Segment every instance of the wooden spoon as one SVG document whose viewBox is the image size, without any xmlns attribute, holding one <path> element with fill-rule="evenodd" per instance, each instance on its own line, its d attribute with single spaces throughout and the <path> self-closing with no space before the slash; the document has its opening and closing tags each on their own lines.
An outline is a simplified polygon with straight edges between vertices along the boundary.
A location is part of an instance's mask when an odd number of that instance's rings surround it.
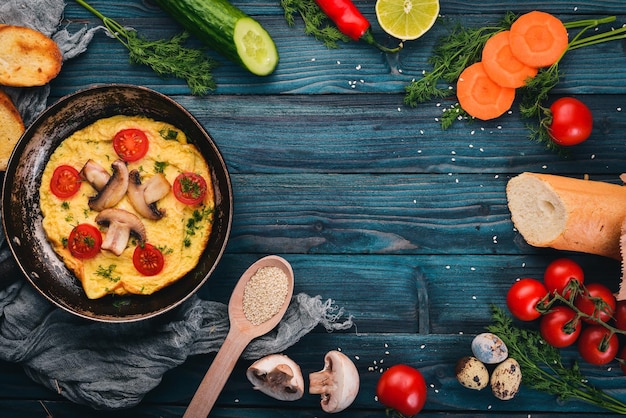
<svg viewBox="0 0 626 418">
<path fill-rule="evenodd" d="M 228 308 L 230 324 L 230 328 L 224 342 L 199 386 L 186 411 L 183 418 L 206 418 L 210 412 L 232 371 L 238 359 L 250 341 L 271 331 L 280 321 L 284 315 L 292 297 L 294 284 L 294 276 L 290 264 L 282 258 L 277 256 L 267 256 L 252 264 L 242 275 L 232 293 Z M 255 325 L 249 321 L 244 312 L 243 305 L 244 291 L 249 280 L 260 268 L 268 266 L 278 267 L 283 270 L 288 280 L 288 290 L 284 302 L 277 313 L 272 317 L 259 325 Z"/>
</svg>

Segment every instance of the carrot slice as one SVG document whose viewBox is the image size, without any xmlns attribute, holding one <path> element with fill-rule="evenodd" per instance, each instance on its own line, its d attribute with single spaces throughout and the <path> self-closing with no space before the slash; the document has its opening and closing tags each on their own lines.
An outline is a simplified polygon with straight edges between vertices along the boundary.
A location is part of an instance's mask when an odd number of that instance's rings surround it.
<svg viewBox="0 0 626 418">
<path fill-rule="evenodd" d="M 482 61 L 486 72 L 491 79 L 498 84 L 504 87 L 516 88 L 524 86 L 526 80 L 533 77 L 537 74 L 538 69 L 527 65 L 518 60 L 513 54 L 510 46 L 509 37 L 509 31 L 504 31 L 491 36 L 485 44 L 482 54 Z"/>
<path fill-rule="evenodd" d="M 567 30 L 562 22 L 554 16 L 548 13 L 537 11 L 532 11 L 521 16 L 513 23 L 510 29 L 510 41 L 511 49 L 516 58 L 528 66 L 539 68 L 549 66 L 557 62 L 568 47 L 568 37 Z"/>
<path fill-rule="evenodd" d="M 501 86 L 493 81 L 486 73 L 482 62 L 478 62 L 465 68 L 459 77 L 457 84 L 457 97 L 462 108 L 470 115 L 478 119 L 487 120 L 498 117 L 511 108 L 515 97 L 515 89 Z"/>
</svg>

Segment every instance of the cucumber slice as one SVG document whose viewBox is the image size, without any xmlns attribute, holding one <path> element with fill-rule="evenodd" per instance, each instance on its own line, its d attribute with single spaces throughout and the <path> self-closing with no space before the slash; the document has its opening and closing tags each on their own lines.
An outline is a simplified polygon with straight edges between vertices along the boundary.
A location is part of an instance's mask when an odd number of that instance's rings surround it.
<svg viewBox="0 0 626 418">
<path fill-rule="evenodd" d="M 273 72 L 278 62 L 278 53 L 274 43 L 271 37 L 265 29 L 255 20 L 249 17 L 245 17 L 238 20 L 235 25 L 234 34 L 234 40 L 238 54 L 244 66 L 252 73 L 260 76 L 264 76 Z"/>
</svg>

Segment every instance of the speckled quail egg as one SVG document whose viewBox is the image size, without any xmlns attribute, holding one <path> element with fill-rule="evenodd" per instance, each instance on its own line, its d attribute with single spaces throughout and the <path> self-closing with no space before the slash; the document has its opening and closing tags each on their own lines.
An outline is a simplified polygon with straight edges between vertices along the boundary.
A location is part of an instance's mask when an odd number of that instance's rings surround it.
<svg viewBox="0 0 626 418">
<path fill-rule="evenodd" d="M 489 382 L 489 373 L 485 365 L 481 361 L 474 357 L 470 356 L 467 356 L 460 359 L 455 366 L 455 371 L 458 382 L 465 387 L 476 390 L 480 390 L 486 387 Z"/>
<path fill-rule="evenodd" d="M 512 358 L 508 358 L 497 366 L 494 370 L 491 377 L 491 386 L 493 394 L 499 399 L 504 400 L 510 400 L 518 393 L 522 378 L 521 368 L 518 362 Z"/>
<path fill-rule="evenodd" d="M 483 333 L 476 336 L 472 341 L 471 348 L 474 356 L 482 362 L 486 364 L 498 364 L 505 360 L 508 356 L 508 349 L 502 339 L 491 333 Z"/>
</svg>

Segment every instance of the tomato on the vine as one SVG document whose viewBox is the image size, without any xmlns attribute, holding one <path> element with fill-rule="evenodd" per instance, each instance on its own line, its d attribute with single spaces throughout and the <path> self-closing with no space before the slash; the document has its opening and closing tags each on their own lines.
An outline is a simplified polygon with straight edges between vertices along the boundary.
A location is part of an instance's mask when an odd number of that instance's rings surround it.
<svg viewBox="0 0 626 418">
<path fill-rule="evenodd" d="M 578 340 L 578 350 L 582 358 L 590 364 L 599 365 L 607 364 L 615 358 L 619 348 L 619 343 L 618 336 L 602 325 L 595 324 L 586 326 L 581 333 Z"/>
<path fill-rule="evenodd" d="M 567 286 L 575 279 L 581 286 L 584 282 L 584 272 L 581 266 L 573 260 L 566 258 L 560 258 L 551 262 L 546 268 L 544 272 L 544 284 L 549 292 L 555 292 L 567 298 L 569 298 L 571 292 L 568 290 L 566 291 Z"/>
<path fill-rule="evenodd" d="M 155 275 L 161 272 L 164 266 L 164 258 L 161 251 L 149 243 L 145 243 L 136 247 L 133 254 L 133 263 L 138 272 L 143 275 L 150 276 Z"/>
<path fill-rule="evenodd" d="M 147 136 L 142 130 L 130 128 L 128 129 L 123 129 L 116 134 L 113 139 L 113 146 L 115 151 L 121 159 L 127 162 L 134 162 L 144 157 L 148 151 L 149 143 Z"/>
<path fill-rule="evenodd" d="M 593 119 L 591 111 L 584 103 L 577 99 L 570 97 L 564 97 L 555 101 L 550 107 L 551 121 L 547 127 L 548 134 L 555 143 L 564 146 L 570 146 L 578 144 L 586 140 L 591 134 L 593 126 Z"/>
<path fill-rule="evenodd" d="M 70 232 L 67 243 L 67 247 L 74 258 L 87 259 L 92 258 L 98 254 L 101 248 L 102 242 L 102 235 L 99 229 L 93 225 L 85 223 L 78 225 Z"/>
<path fill-rule="evenodd" d="M 51 177 L 50 186 L 52 193 L 56 196 L 62 199 L 66 199 L 77 193 L 81 185 L 81 179 L 78 171 L 74 167 L 67 165 L 61 165 L 56 167 Z"/>
<path fill-rule="evenodd" d="M 616 328 L 623 331 L 626 331 L 626 300 L 621 300 L 616 302 L 616 306 L 614 315 L 615 325 Z"/>
<path fill-rule="evenodd" d="M 598 319 L 603 322 L 607 322 L 612 318 L 616 308 L 616 301 L 615 297 L 609 288 L 600 283 L 591 283 L 586 286 L 586 292 L 583 294 L 576 297 L 574 304 L 580 311 L 586 314 Z M 584 322 L 593 323 L 594 319 L 583 318 Z"/>
<path fill-rule="evenodd" d="M 531 321 L 538 318 L 542 315 L 536 308 L 539 302 L 548 295 L 548 291 L 542 282 L 531 278 L 522 278 L 514 283 L 509 290 L 507 294 L 506 301 L 508 307 L 512 315 L 518 319 L 525 321 Z"/>
<path fill-rule="evenodd" d="M 567 306 L 559 305 L 552 307 L 549 312 L 543 315 L 540 320 L 540 334 L 545 341 L 552 346 L 558 348 L 566 347 L 572 345 L 580 335 L 582 327 L 582 322 L 578 319 L 575 311 Z"/>
<path fill-rule="evenodd" d="M 427 389 L 425 380 L 420 371 L 410 366 L 402 364 L 398 364 L 391 367 L 382 374 L 378 381 L 376 389 L 376 394 L 379 402 L 407 417 L 415 415 L 423 409 L 427 398 Z"/>
</svg>

